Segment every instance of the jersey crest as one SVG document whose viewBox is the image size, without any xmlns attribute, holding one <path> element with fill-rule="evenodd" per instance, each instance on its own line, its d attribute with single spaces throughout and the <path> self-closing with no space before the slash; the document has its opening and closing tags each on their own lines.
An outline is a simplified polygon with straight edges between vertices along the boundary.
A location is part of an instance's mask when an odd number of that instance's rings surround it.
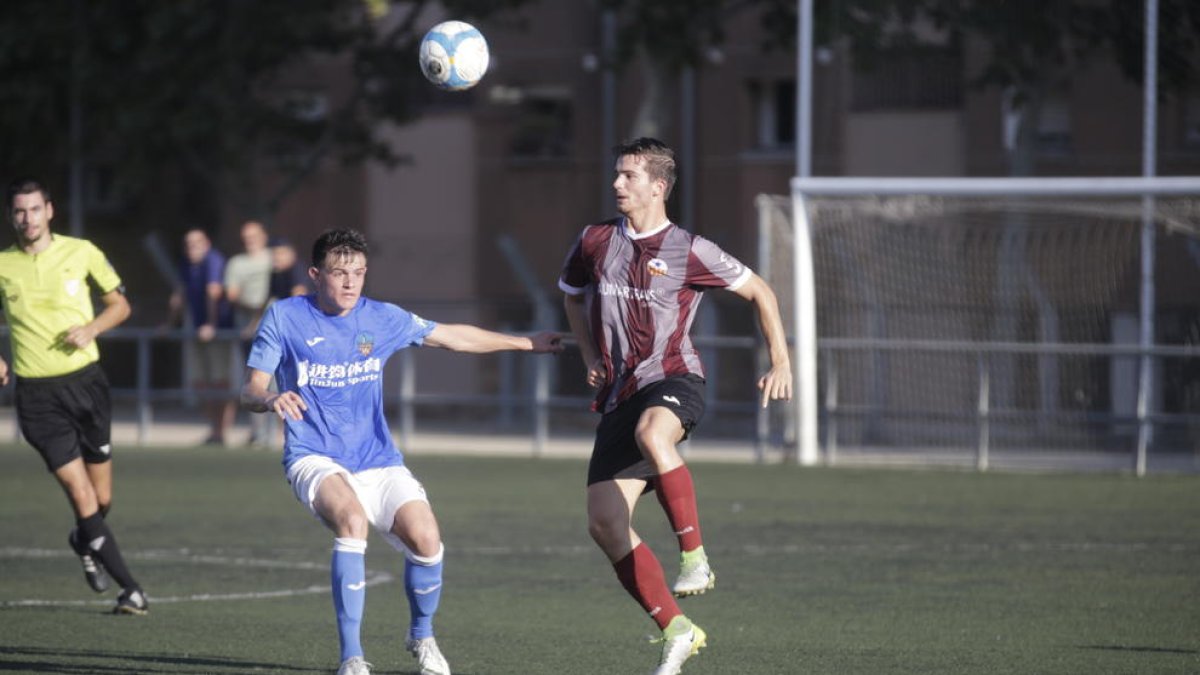
<svg viewBox="0 0 1200 675">
<path fill-rule="evenodd" d="M 359 352 L 364 356 L 369 356 L 373 350 L 374 344 L 374 337 L 369 333 L 364 332 L 358 334 L 356 337 L 356 345 Z"/>
</svg>

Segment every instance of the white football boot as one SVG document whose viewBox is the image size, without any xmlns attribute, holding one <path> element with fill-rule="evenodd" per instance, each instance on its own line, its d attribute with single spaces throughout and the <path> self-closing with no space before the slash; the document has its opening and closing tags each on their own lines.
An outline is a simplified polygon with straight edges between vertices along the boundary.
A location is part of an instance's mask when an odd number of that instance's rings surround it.
<svg viewBox="0 0 1200 675">
<path fill-rule="evenodd" d="M 659 665 L 652 675 L 679 675 L 686 660 L 695 655 L 706 645 L 707 636 L 701 628 L 692 623 L 691 629 L 686 633 L 674 638 L 663 638 L 657 641 L 663 642 L 662 654 Z"/>
<path fill-rule="evenodd" d="M 707 557 L 699 557 L 689 563 L 686 558 L 682 559 L 680 573 L 673 585 L 672 592 L 677 597 L 700 595 L 714 588 L 716 576 L 708 562 Z"/>
<path fill-rule="evenodd" d="M 342 663 L 336 675 L 370 675 L 371 664 L 365 661 L 363 657 L 359 656 L 355 656 L 349 658 Z"/>
<path fill-rule="evenodd" d="M 417 658 L 420 675 L 451 675 L 449 665 L 437 646 L 436 640 L 432 637 L 418 639 L 407 639 L 406 648 Z"/>
</svg>

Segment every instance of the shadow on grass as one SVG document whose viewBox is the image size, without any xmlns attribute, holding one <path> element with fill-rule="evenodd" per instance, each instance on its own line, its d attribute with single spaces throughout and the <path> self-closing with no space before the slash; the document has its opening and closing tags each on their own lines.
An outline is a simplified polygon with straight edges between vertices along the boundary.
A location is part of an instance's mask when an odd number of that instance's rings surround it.
<svg viewBox="0 0 1200 675">
<path fill-rule="evenodd" d="M 131 673 L 129 662 L 139 663 L 133 673 L 149 675 L 159 673 L 196 673 L 210 675 L 253 672 L 276 673 L 329 673 L 337 665 L 317 668 L 217 657 L 158 654 L 137 654 L 88 650 L 50 649 L 38 647 L 0 646 L 0 672 L 55 673 L 66 675 L 109 675 L 118 673 L 125 675 Z M 406 675 L 413 672 L 410 667 L 395 670 L 373 668 L 378 675 Z M 81 663 L 62 663 L 63 659 L 77 660 Z M 111 661 L 114 663 L 86 663 L 89 661 Z"/>
<path fill-rule="evenodd" d="M 1189 655 L 1194 654 L 1200 654 L 1200 650 L 1141 646 L 1111 645 L 1085 645 L 1078 647 L 1082 649 L 1105 651 L 1133 652 L 1152 653 L 1179 654 Z"/>
<path fill-rule="evenodd" d="M 208 673 L 239 673 L 255 670 L 271 672 L 324 673 L 327 669 L 317 669 L 280 664 L 214 657 L 160 654 L 138 654 L 92 650 L 50 649 L 39 647 L 0 646 L 0 672 L 11 671 L 38 673 L 61 673 L 69 675 L 106 675 L 112 673 L 128 674 L 130 670 L 129 662 L 144 664 L 137 666 L 136 673 L 178 673 L 185 672 Z M 63 663 L 64 659 L 77 660 L 81 663 Z M 112 663 L 86 663 L 90 661 L 111 661 Z"/>
</svg>

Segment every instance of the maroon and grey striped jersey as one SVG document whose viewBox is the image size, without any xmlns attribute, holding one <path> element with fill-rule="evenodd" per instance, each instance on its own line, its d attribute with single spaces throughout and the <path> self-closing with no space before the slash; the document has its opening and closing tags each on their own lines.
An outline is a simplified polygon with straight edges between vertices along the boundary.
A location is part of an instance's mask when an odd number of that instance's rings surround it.
<svg viewBox="0 0 1200 675">
<path fill-rule="evenodd" d="M 608 381 L 598 394 L 592 409 L 607 413 L 643 387 L 671 376 L 704 373 L 700 358 L 688 335 L 705 288 L 738 288 L 751 278 L 752 271 L 712 242 L 668 222 L 650 232 L 638 234 L 629 229 L 621 218 L 585 227 L 566 259 L 558 285 L 567 295 L 586 295 L 586 310 L 592 335 L 602 355 Z"/>
</svg>

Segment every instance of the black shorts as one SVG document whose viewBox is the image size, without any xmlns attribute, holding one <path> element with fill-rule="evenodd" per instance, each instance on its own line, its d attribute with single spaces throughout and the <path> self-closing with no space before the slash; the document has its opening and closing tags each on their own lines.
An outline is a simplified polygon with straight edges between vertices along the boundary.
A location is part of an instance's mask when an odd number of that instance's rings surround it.
<svg viewBox="0 0 1200 675">
<path fill-rule="evenodd" d="M 103 370 L 95 363 L 75 372 L 62 376 L 46 378 L 17 378 L 15 396 L 18 421 L 22 435 L 41 455 L 49 470 L 54 471 L 80 456 L 85 462 L 95 464 L 107 462 L 111 457 L 111 405 L 109 384 Z"/>
<path fill-rule="evenodd" d="M 588 469 L 587 485 L 618 478 L 644 478 L 654 474 L 634 439 L 637 425 L 643 413 L 651 407 L 664 407 L 672 411 L 681 421 L 685 440 L 705 413 L 705 379 L 693 374 L 671 377 L 645 387 L 609 413 L 604 414 L 597 428 L 595 441 Z"/>
</svg>

